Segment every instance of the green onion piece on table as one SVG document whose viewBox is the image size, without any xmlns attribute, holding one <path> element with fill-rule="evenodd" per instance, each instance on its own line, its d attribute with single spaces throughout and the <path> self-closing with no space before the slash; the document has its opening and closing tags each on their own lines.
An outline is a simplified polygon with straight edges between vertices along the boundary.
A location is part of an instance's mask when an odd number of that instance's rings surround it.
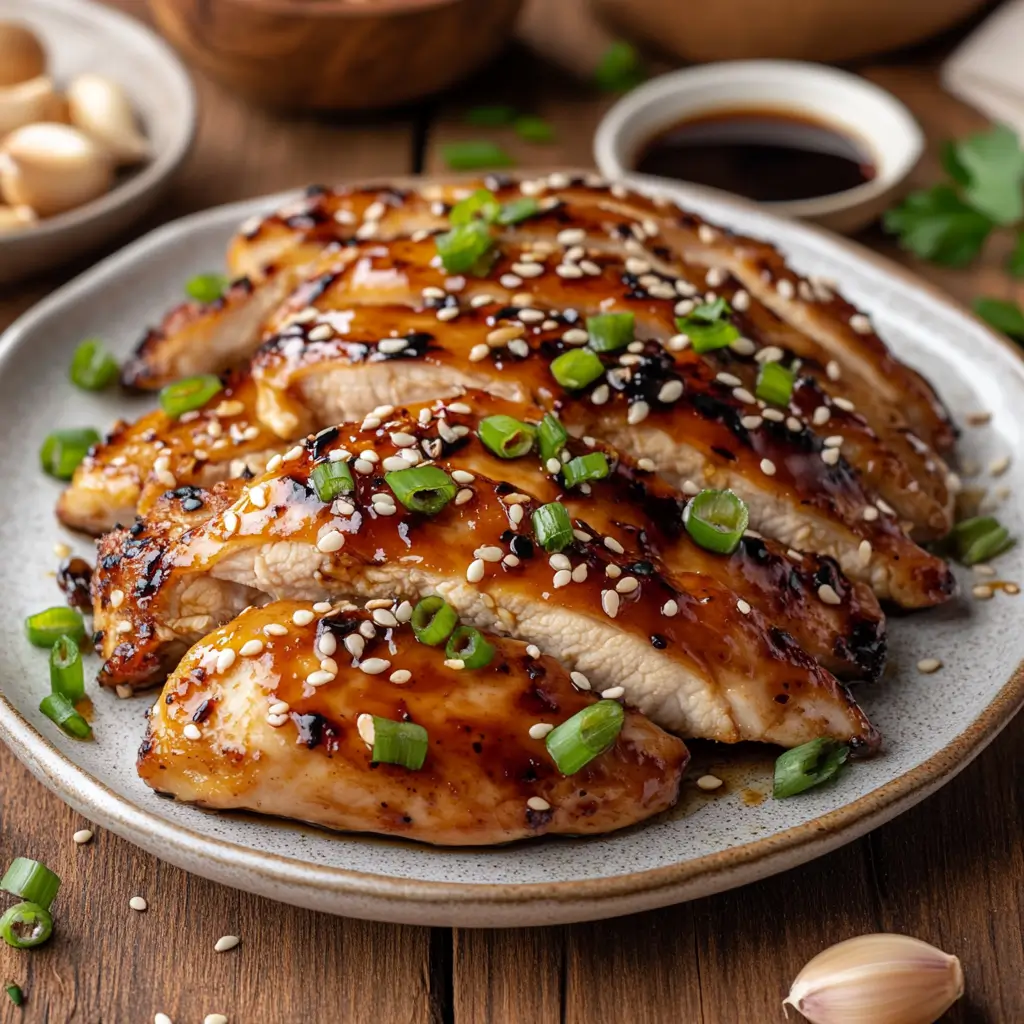
<svg viewBox="0 0 1024 1024">
<path fill-rule="evenodd" d="M 471 140 L 447 144 L 441 147 L 442 159 L 451 170 L 473 170 L 512 166 L 515 160 L 499 145 L 486 140 Z"/>
<path fill-rule="evenodd" d="M 949 538 L 955 558 L 963 565 L 969 566 L 988 561 L 1012 547 L 1016 541 L 1006 528 L 1000 524 L 996 518 L 989 516 L 978 516 L 963 520 L 954 526 Z"/>
<path fill-rule="evenodd" d="M 533 448 L 536 438 L 536 429 L 531 425 L 504 414 L 499 414 L 487 417 L 480 422 L 478 429 L 479 439 L 492 453 L 503 459 L 514 459 L 528 454 Z"/>
<path fill-rule="evenodd" d="M 0 936 L 8 945 L 18 949 L 27 949 L 41 945 L 49 939 L 53 930 L 53 920 L 48 910 L 31 902 L 23 902 L 10 907 L 0 918 Z"/>
<path fill-rule="evenodd" d="M 610 748 L 618 736 L 624 721 L 624 708 L 618 701 L 604 699 L 585 708 L 552 730 L 546 738 L 546 747 L 558 770 L 565 776 L 573 775 Z"/>
<path fill-rule="evenodd" d="M 452 633 L 447 642 L 445 650 L 446 658 L 462 660 L 465 669 L 476 669 L 484 667 L 492 661 L 496 649 L 487 641 L 479 630 L 466 626 L 459 626 Z"/>
<path fill-rule="evenodd" d="M 790 370 L 775 362 L 769 362 L 762 365 L 759 369 L 756 386 L 756 397 L 772 404 L 784 407 L 788 406 L 791 398 L 795 380 L 795 374 Z"/>
<path fill-rule="evenodd" d="M 17 857 L 11 864 L 0 881 L 0 889 L 22 899 L 39 905 L 48 910 L 61 887 L 61 879 L 43 864 L 29 858 Z"/>
<path fill-rule="evenodd" d="M 59 693 L 51 693 L 40 702 L 40 711 L 69 735 L 78 739 L 87 739 L 91 737 L 92 731 L 91 727 L 84 717 L 78 713 L 71 701 Z"/>
<path fill-rule="evenodd" d="M 593 452 L 570 460 L 562 468 L 566 485 L 571 488 L 588 481 L 606 478 L 609 474 L 610 468 L 606 455 L 600 452 Z"/>
<path fill-rule="evenodd" d="M 464 117 L 465 123 L 479 127 L 500 127 L 513 123 L 517 114 L 516 109 L 509 105 L 496 105 L 478 106 L 469 110 Z"/>
<path fill-rule="evenodd" d="M 594 72 L 594 81 L 598 88 L 606 92 L 621 93 L 636 87 L 645 79 L 646 75 L 638 51 L 630 44 L 620 40 L 609 45 L 602 55 Z"/>
<path fill-rule="evenodd" d="M 525 115 L 515 119 L 514 128 L 518 136 L 527 141 L 539 144 L 545 144 L 553 142 L 555 138 L 555 131 L 551 124 L 543 118 L 532 115 Z"/>
<path fill-rule="evenodd" d="M 509 201 L 501 206 L 496 222 L 503 225 L 515 224 L 534 216 L 540 212 L 540 205 L 535 198 L 526 196 Z"/>
<path fill-rule="evenodd" d="M 458 623 L 458 616 L 455 610 L 439 596 L 429 596 L 418 602 L 413 611 L 411 625 L 417 641 L 430 646 L 438 646 L 446 641 Z"/>
<path fill-rule="evenodd" d="M 635 318 L 633 313 L 611 313 L 587 317 L 586 322 L 590 348 L 598 352 L 611 352 L 626 347 L 635 339 Z"/>
<path fill-rule="evenodd" d="M 791 797 L 826 781 L 837 774 L 849 755 L 849 747 L 829 738 L 819 738 L 787 751 L 778 758 L 775 765 L 773 795 L 776 800 Z"/>
<path fill-rule="evenodd" d="M 95 391 L 103 390 L 118 377 L 119 367 L 117 361 L 99 339 L 90 338 L 81 342 L 74 352 L 69 372 L 71 383 L 84 390 Z"/>
<path fill-rule="evenodd" d="M 719 554 L 731 554 L 737 547 L 748 525 L 749 513 L 746 504 L 730 490 L 704 489 L 687 504 L 684 513 L 684 525 L 693 540 L 701 547 Z"/>
<path fill-rule="evenodd" d="M 561 422 L 552 414 L 546 413 L 537 430 L 538 446 L 542 460 L 546 462 L 552 458 L 557 458 L 568 440 L 568 434 Z"/>
<path fill-rule="evenodd" d="M 425 728 L 410 722 L 399 722 L 373 715 L 374 739 L 371 757 L 373 762 L 401 765 L 411 770 L 419 770 L 423 765 L 427 756 L 429 736 Z"/>
<path fill-rule="evenodd" d="M 4 988 L 8 997 L 14 1005 L 20 1007 L 24 1001 L 24 995 L 20 986 L 14 983 L 10 983 Z"/>
<path fill-rule="evenodd" d="M 500 212 L 500 207 L 494 194 L 486 189 L 478 189 L 469 196 L 459 202 L 451 209 L 449 217 L 451 225 L 456 226 L 468 224 L 475 218 L 479 218 L 488 223 L 495 222 Z"/>
<path fill-rule="evenodd" d="M 449 231 L 436 236 L 435 243 L 444 268 L 448 273 L 472 273 L 481 268 L 493 245 L 493 241 L 488 224 L 478 219 L 474 219 L 468 223 L 455 226 Z"/>
<path fill-rule="evenodd" d="M 25 619 L 25 631 L 30 643 L 37 647 L 50 649 L 60 637 L 65 636 L 79 644 L 86 636 L 85 624 L 82 615 L 76 610 L 66 606 L 55 606 L 30 616 Z"/>
<path fill-rule="evenodd" d="M 162 388 L 159 393 L 159 400 L 162 408 L 167 415 L 176 419 L 187 412 L 199 409 L 224 388 L 218 375 L 206 374 L 181 379 Z"/>
<path fill-rule="evenodd" d="M 559 384 L 570 391 L 583 389 L 603 375 L 605 368 L 596 353 L 589 349 L 573 349 L 562 353 L 554 359 L 550 365 L 551 372 Z"/>
<path fill-rule="evenodd" d="M 75 470 L 87 455 L 90 448 L 101 441 L 99 433 L 90 428 L 56 430 L 47 436 L 40 450 L 40 460 L 43 470 L 48 474 L 60 480 L 70 480 Z"/>
<path fill-rule="evenodd" d="M 421 466 L 386 473 L 385 480 L 394 493 L 396 498 L 409 510 L 429 515 L 434 515 L 441 511 L 456 495 L 458 487 L 447 473 L 435 466 Z"/>
<path fill-rule="evenodd" d="M 543 505 L 532 513 L 533 530 L 538 543 L 548 552 L 560 552 L 574 541 L 573 527 L 567 510 L 564 505 L 557 501 Z"/>
<path fill-rule="evenodd" d="M 185 285 L 185 293 L 195 301 L 206 304 L 211 303 L 221 298 L 228 287 L 230 282 L 226 276 L 216 273 L 204 273 L 191 278 Z"/>
<path fill-rule="evenodd" d="M 348 463 L 325 461 L 315 465 L 310 474 L 310 481 L 320 501 L 327 503 L 332 501 L 341 494 L 352 492 L 355 488 L 354 478 Z"/>
<path fill-rule="evenodd" d="M 82 699 L 85 694 L 83 663 L 78 645 L 72 638 L 62 634 L 51 647 L 49 660 L 51 687 L 52 692 L 59 693 L 72 702 Z"/>
</svg>

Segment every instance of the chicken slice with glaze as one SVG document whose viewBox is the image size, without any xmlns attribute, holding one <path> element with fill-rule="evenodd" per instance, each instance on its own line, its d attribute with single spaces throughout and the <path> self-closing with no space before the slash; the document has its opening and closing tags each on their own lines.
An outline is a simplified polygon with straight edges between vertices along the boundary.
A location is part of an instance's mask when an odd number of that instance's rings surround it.
<svg viewBox="0 0 1024 1024">
<path fill-rule="evenodd" d="M 372 612 L 280 601 L 245 613 L 197 643 L 182 660 L 153 707 L 138 761 L 138 773 L 149 786 L 178 800 L 220 810 L 243 809 L 348 831 L 372 832 L 444 845 L 488 845 L 548 834 L 597 834 L 632 825 L 672 806 L 689 756 L 683 743 L 628 707 L 609 746 L 572 775 L 563 775 L 545 746 L 546 733 L 596 703 L 596 697 L 575 687 L 562 665 L 517 641 L 489 635 L 482 640 L 494 649 L 490 663 L 476 669 L 450 667 L 443 646 L 419 644 L 407 622 L 412 606 L 383 602 Z M 392 723 L 411 723 L 426 730 L 426 755 L 418 770 L 401 762 L 374 762 L 375 725 L 381 733 Z M 359 640 L 360 656 L 352 657 L 346 648 Z M 380 745 L 377 756 L 392 756 Z"/>
</svg>

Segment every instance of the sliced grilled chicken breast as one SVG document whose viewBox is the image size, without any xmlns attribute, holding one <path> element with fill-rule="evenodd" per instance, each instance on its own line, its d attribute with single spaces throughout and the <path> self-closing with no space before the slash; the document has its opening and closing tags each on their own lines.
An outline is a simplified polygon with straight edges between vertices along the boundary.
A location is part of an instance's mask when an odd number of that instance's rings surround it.
<svg viewBox="0 0 1024 1024">
<path fill-rule="evenodd" d="M 197 643 L 182 660 L 153 707 L 138 762 L 139 774 L 150 787 L 183 801 L 217 809 L 245 809 L 344 830 L 381 833 L 443 845 L 486 845 L 551 833 L 602 834 L 643 820 L 673 805 L 688 756 L 684 744 L 629 708 L 615 742 L 572 776 L 562 775 L 545 746 L 545 733 L 595 702 L 594 696 L 577 688 L 557 661 L 508 638 L 486 637 L 495 650 L 491 664 L 472 670 L 449 667 L 443 648 L 418 644 L 405 620 L 412 611 L 409 604 L 378 608 L 373 613 L 292 602 L 278 602 L 249 611 Z M 426 758 L 420 769 L 373 761 L 373 717 L 422 725 L 428 735 Z M 357 641 L 361 653 L 354 659 L 345 648 Z"/>
<path fill-rule="evenodd" d="M 200 525 L 182 527 L 179 512 L 159 518 L 159 506 L 136 526 L 130 545 L 121 537 L 105 538 L 92 584 L 99 646 L 106 659 L 100 679 L 109 685 L 151 683 L 178 652 L 246 605 L 281 598 L 317 600 L 338 596 L 414 600 L 433 593 L 443 596 L 468 623 L 533 642 L 577 671 L 599 691 L 624 686 L 627 698 L 657 722 L 682 734 L 732 742 L 749 738 L 792 746 L 825 734 L 871 749 L 878 738 L 840 683 L 730 587 L 698 572 L 669 573 L 657 560 L 638 564 L 614 536 L 593 533 L 584 519 L 574 519 L 574 540 L 551 557 L 530 539 L 532 515 L 542 503 L 501 476 L 484 476 L 460 449 L 472 445 L 462 412 L 449 407 L 442 416 L 403 418 L 353 431 L 330 430 L 255 482 L 219 484 L 211 504 L 234 502 Z M 386 476 L 428 455 L 459 487 L 459 494 L 434 515 L 406 511 Z M 331 502 L 320 501 L 310 480 L 312 465 L 351 460 L 355 489 Z"/>
</svg>

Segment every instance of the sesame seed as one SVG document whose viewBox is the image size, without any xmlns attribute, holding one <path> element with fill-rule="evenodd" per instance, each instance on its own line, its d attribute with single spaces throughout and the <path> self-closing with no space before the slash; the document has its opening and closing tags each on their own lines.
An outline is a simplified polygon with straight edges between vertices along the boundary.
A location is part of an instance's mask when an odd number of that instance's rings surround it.
<svg viewBox="0 0 1024 1024">
<path fill-rule="evenodd" d="M 538 659 L 541 655 L 541 651 L 536 645 L 528 644 L 525 649 L 528 656 L 533 659 Z"/>
<path fill-rule="evenodd" d="M 228 951 L 238 946 L 240 942 L 240 937 L 232 935 L 225 935 L 218 939 L 214 946 L 215 951 L 219 953 Z"/>
<path fill-rule="evenodd" d="M 573 684 L 579 689 L 587 691 L 591 690 L 591 685 L 587 676 L 580 672 L 576 671 L 572 671 L 570 674 L 570 678 Z"/>
<path fill-rule="evenodd" d="M 556 237 L 557 242 L 564 246 L 569 246 L 581 244 L 586 241 L 586 233 L 584 229 L 580 228 L 569 228 L 559 231 Z"/>
<path fill-rule="evenodd" d="M 627 415 L 627 422 L 631 425 L 636 425 L 642 422 L 649 415 L 649 407 L 647 403 L 641 399 L 630 404 Z"/>
<path fill-rule="evenodd" d="M 826 448 L 821 451 L 820 456 L 823 462 L 830 466 L 834 466 L 838 464 L 840 457 L 840 452 L 838 448 Z"/>
<path fill-rule="evenodd" d="M 182 731 L 185 738 L 194 741 L 201 739 L 201 732 L 196 724 L 190 722 L 184 726 Z"/>
<path fill-rule="evenodd" d="M 258 508 L 265 508 L 267 503 L 266 489 L 261 485 L 251 488 L 248 494 L 250 502 Z"/>
<path fill-rule="evenodd" d="M 605 699 L 615 700 L 623 696 L 625 692 L 624 686 L 615 686 L 600 692 L 601 697 Z"/>
<path fill-rule="evenodd" d="M 407 600 L 403 600 L 395 610 L 395 616 L 398 622 L 404 623 L 410 621 L 413 615 L 413 605 Z"/>
<path fill-rule="evenodd" d="M 891 516 L 895 516 L 896 514 L 894 510 L 882 498 L 878 498 L 875 503 L 879 511 Z"/>
<path fill-rule="evenodd" d="M 359 628 L 359 632 L 365 639 L 373 639 L 376 635 L 376 629 L 373 623 L 369 621 L 364 621 Z"/>
<path fill-rule="evenodd" d="M 215 671 L 219 673 L 226 672 L 234 663 L 236 659 L 236 652 L 231 648 L 226 648 L 218 653 L 215 665 Z"/>
<path fill-rule="evenodd" d="M 683 394 L 683 383 L 678 380 L 671 380 L 662 385 L 658 393 L 658 401 L 665 403 L 671 403 L 676 401 Z"/>
<path fill-rule="evenodd" d="M 836 396 L 831 399 L 832 403 L 840 409 L 847 412 L 853 412 L 855 408 L 854 403 L 848 399 L 838 396 Z"/>
<path fill-rule="evenodd" d="M 78 845 L 84 845 L 88 843 L 93 839 L 94 835 L 93 831 L 89 829 L 83 829 L 75 832 L 72 837 L 74 843 Z"/>
<path fill-rule="evenodd" d="M 344 546 L 345 538 L 343 534 L 336 530 L 331 530 L 318 538 L 316 545 L 317 549 L 323 553 L 332 553 L 339 550 Z"/>
<path fill-rule="evenodd" d="M 586 563 L 581 563 L 572 570 L 572 580 L 576 583 L 582 583 L 587 579 L 588 573 L 588 569 Z"/>
<path fill-rule="evenodd" d="M 229 510 L 224 513 L 222 521 L 225 532 L 229 536 L 235 533 L 239 526 L 240 522 L 237 514 Z"/>
<path fill-rule="evenodd" d="M 759 428 L 763 422 L 763 417 L 756 415 L 748 415 L 741 418 L 741 425 L 748 430 L 754 430 Z"/>
<path fill-rule="evenodd" d="M 942 662 L 936 658 L 931 657 L 922 659 L 917 662 L 917 670 L 923 674 L 932 674 L 942 667 Z"/>
<path fill-rule="evenodd" d="M 273 636 L 283 636 L 287 635 L 288 631 L 287 627 L 280 623 L 272 622 L 274 623 L 269 623 L 263 627 L 263 632 L 268 635 Z"/>
<path fill-rule="evenodd" d="M 756 345 L 750 338 L 740 337 L 731 342 L 729 346 L 732 351 L 741 356 L 750 356 L 754 354 L 756 350 Z"/>
<path fill-rule="evenodd" d="M 284 458 L 279 454 L 271 457 L 266 464 L 265 471 L 273 473 L 280 469 Z"/>
<path fill-rule="evenodd" d="M 862 514 L 863 520 L 871 522 L 877 520 L 879 516 L 877 508 L 870 506 L 866 506 L 863 510 Z"/>
<path fill-rule="evenodd" d="M 624 554 L 624 547 L 614 538 L 609 536 L 603 538 L 604 547 L 616 554 Z"/>
<path fill-rule="evenodd" d="M 307 675 L 305 680 L 307 684 L 314 687 L 318 687 L 332 681 L 336 678 L 336 673 L 331 672 L 321 669 L 319 669 Z M 379 659 L 369 659 L 373 661 Z M 367 669 L 363 668 L 364 672 Z"/>
<path fill-rule="evenodd" d="M 553 569 L 571 569 L 571 563 L 568 557 L 561 553 L 555 553 L 550 556 L 548 560 L 549 566 Z"/>
<path fill-rule="evenodd" d="M 831 585 L 826 583 L 819 586 L 817 591 L 819 599 L 826 604 L 835 606 L 841 604 L 841 599 L 835 590 Z"/>
<path fill-rule="evenodd" d="M 362 661 L 358 666 L 365 674 L 377 675 L 387 671 L 390 667 L 391 663 L 387 659 L 379 658 L 370 658 Z"/>
<path fill-rule="evenodd" d="M 1009 467 L 1011 459 L 1007 456 L 1003 456 L 991 461 L 988 468 L 991 475 L 997 477 L 1003 475 Z"/>
<path fill-rule="evenodd" d="M 306 609 L 297 609 L 292 616 L 292 620 L 295 625 L 300 627 L 305 626 L 311 623 L 314 617 L 313 611 Z"/>
<path fill-rule="evenodd" d="M 549 802 L 542 798 L 537 796 L 532 796 L 527 801 L 527 807 L 532 810 L 539 811 L 545 811 L 550 810 L 551 806 Z"/>
<path fill-rule="evenodd" d="M 463 484 L 467 484 L 472 483 L 475 479 L 475 475 L 464 470 L 456 470 L 452 472 L 452 478 L 456 483 Z"/>
<path fill-rule="evenodd" d="M 826 366 L 826 374 L 831 381 L 838 381 L 841 376 L 841 366 L 834 360 L 830 360 Z"/>
<path fill-rule="evenodd" d="M 980 600 L 986 600 L 991 599 L 994 595 L 994 589 L 990 586 L 986 584 L 977 584 L 972 587 L 972 594 L 975 599 Z"/>
<path fill-rule="evenodd" d="M 812 423 L 817 426 L 821 426 L 825 424 L 829 421 L 831 414 L 827 406 L 821 405 L 816 407 L 812 415 Z"/>
<path fill-rule="evenodd" d="M 849 322 L 850 326 L 856 333 L 863 334 L 871 333 L 872 329 L 871 321 L 866 315 L 857 313 L 851 316 Z"/>
<path fill-rule="evenodd" d="M 780 410 L 769 408 L 764 408 L 761 413 L 762 417 L 767 420 L 780 423 L 786 419 L 785 414 Z"/>
<path fill-rule="evenodd" d="M 463 488 L 458 491 L 454 500 L 456 505 L 460 506 L 465 504 L 472 499 L 474 492 L 468 488 Z"/>
<path fill-rule="evenodd" d="M 365 647 L 365 639 L 357 633 L 347 635 L 343 640 L 343 645 L 346 651 L 354 658 L 359 658 L 362 654 Z"/>
<path fill-rule="evenodd" d="M 554 725 L 547 723 L 536 723 L 530 727 L 529 732 L 530 738 L 539 740 L 544 738 L 554 729 Z"/>
<path fill-rule="evenodd" d="M 172 1019 L 166 1014 L 158 1012 L 154 1017 L 154 1024 L 173 1024 Z"/>
<path fill-rule="evenodd" d="M 755 400 L 754 395 L 749 392 L 746 388 L 740 387 L 733 388 L 732 394 L 737 400 L 746 404 L 754 404 Z"/>
<path fill-rule="evenodd" d="M 635 576 L 624 576 L 616 583 L 615 590 L 621 594 L 626 594 L 631 593 L 639 588 L 639 582 Z"/>
<path fill-rule="evenodd" d="M 372 618 L 375 623 L 386 628 L 394 628 L 398 626 L 398 621 L 394 614 L 389 610 L 385 608 L 379 608 L 372 611 Z"/>
<path fill-rule="evenodd" d="M 499 278 L 499 282 L 503 287 L 512 289 L 517 288 L 523 284 L 522 278 L 514 274 L 506 273 Z"/>
<path fill-rule="evenodd" d="M 389 677 L 390 682 L 400 685 L 408 683 L 412 676 L 411 671 L 404 669 L 400 669 L 391 673 Z"/>
<path fill-rule="evenodd" d="M 743 312 L 749 309 L 750 301 L 750 297 L 747 291 L 740 289 L 734 293 L 731 304 L 735 310 Z"/>
<path fill-rule="evenodd" d="M 795 294 L 795 289 L 793 283 L 787 279 L 783 278 L 778 280 L 776 287 L 779 295 L 784 299 L 788 300 L 793 298 Z"/>
<path fill-rule="evenodd" d="M 568 344 L 585 344 L 589 339 L 588 331 L 578 328 L 571 328 L 562 333 L 561 339 Z"/>
<path fill-rule="evenodd" d="M 794 433 L 798 433 L 803 429 L 803 425 L 799 419 L 793 416 L 786 417 L 786 426 L 788 430 Z"/>
<path fill-rule="evenodd" d="M 606 615 L 611 618 L 616 618 L 619 608 L 620 600 L 619 594 L 614 590 L 602 590 L 601 599 L 602 608 Z"/>
<path fill-rule="evenodd" d="M 736 607 L 739 612 L 744 615 L 749 615 L 752 610 L 750 604 L 741 598 L 737 602 Z"/>
<path fill-rule="evenodd" d="M 310 330 L 308 335 L 309 340 L 314 341 L 326 340 L 332 337 L 334 333 L 333 328 L 328 324 L 320 324 Z"/>
<path fill-rule="evenodd" d="M 742 385 L 742 381 L 733 374 L 725 372 L 720 372 L 716 374 L 716 381 L 730 387 L 737 387 Z"/>
<path fill-rule="evenodd" d="M 148 904 L 145 898 L 138 896 L 133 896 L 129 901 L 129 905 L 132 910 L 139 912 L 145 912 L 148 908 Z"/>
<path fill-rule="evenodd" d="M 213 1013 L 205 1016 L 203 1020 L 203 1024 L 229 1024 L 227 1016 L 219 1013 Z"/>
<path fill-rule="evenodd" d="M 765 475 L 772 476 L 776 474 L 776 466 L 770 459 L 765 458 L 760 461 L 760 469 Z"/>
<path fill-rule="evenodd" d="M 705 244 L 709 244 L 713 242 L 717 239 L 717 232 L 713 228 L 703 223 L 698 230 L 698 237 L 701 242 Z"/>
<path fill-rule="evenodd" d="M 474 583 L 480 582 L 483 578 L 485 573 L 485 564 L 482 559 L 476 558 L 469 565 L 466 572 L 466 577 L 469 582 Z"/>
<path fill-rule="evenodd" d="M 274 715 L 276 716 L 285 715 L 290 712 L 290 704 L 285 701 L 277 701 L 268 708 L 268 714 Z"/>
<path fill-rule="evenodd" d="M 558 589 L 568 585 L 572 580 L 571 571 L 564 569 L 556 571 L 553 577 L 553 585 L 555 589 Z"/>
<path fill-rule="evenodd" d="M 472 362 L 478 362 L 484 360 L 490 354 L 490 349 L 488 345 L 480 343 L 472 347 L 469 353 L 469 360 Z"/>
<path fill-rule="evenodd" d="M 446 306 L 437 310 L 436 314 L 436 319 L 443 322 L 447 322 L 456 319 L 459 315 L 460 311 L 457 306 Z"/>
<path fill-rule="evenodd" d="M 453 659 L 447 659 L 443 662 L 444 666 L 450 669 L 458 671 L 465 669 L 465 662 L 461 659 L 455 658 Z"/>
<path fill-rule="evenodd" d="M 716 790 L 723 785 L 723 780 L 711 774 L 705 774 L 698 778 L 697 783 L 698 788 L 705 791 L 711 791 Z"/>
<path fill-rule="evenodd" d="M 690 340 L 688 336 L 684 334 L 678 334 L 671 337 L 667 342 L 667 346 L 670 351 L 677 352 L 684 350 L 689 346 Z"/>
</svg>

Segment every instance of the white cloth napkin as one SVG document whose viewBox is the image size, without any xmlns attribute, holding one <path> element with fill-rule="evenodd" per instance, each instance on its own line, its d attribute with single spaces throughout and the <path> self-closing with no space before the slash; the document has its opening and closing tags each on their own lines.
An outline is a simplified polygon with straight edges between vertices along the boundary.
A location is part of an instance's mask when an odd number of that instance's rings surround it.
<svg viewBox="0 0 1024 1024">
<path fill-rule="evenodd" d="M 1024 0 L 1009 0 L 987 19 L 953 54 L 942 67 L 942 81 L 947 90 L 993 119 L 1005 123 L 1024 138 Z"/>
</svg>

